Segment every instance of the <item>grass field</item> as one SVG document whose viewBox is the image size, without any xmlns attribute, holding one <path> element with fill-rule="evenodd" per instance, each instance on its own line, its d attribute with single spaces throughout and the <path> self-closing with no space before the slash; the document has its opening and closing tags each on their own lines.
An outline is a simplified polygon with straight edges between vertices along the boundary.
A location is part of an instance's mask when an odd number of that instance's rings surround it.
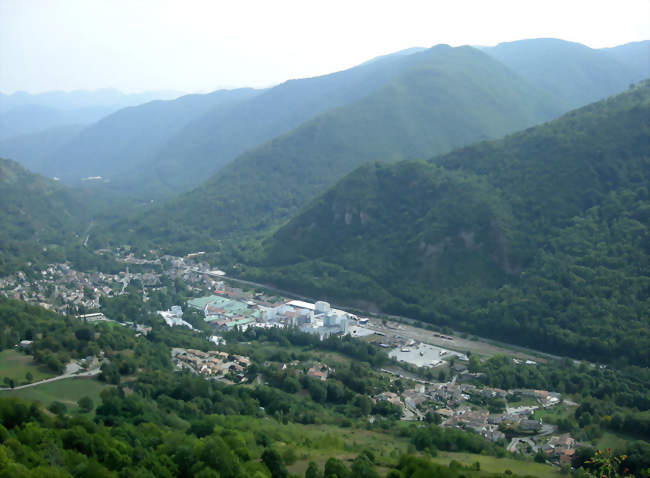
<svg viewBox="0 0 650 478">
<path fill-rule="evenodd" d="M 76 408 L 78 399 L 88 395 L 93 401 L 96 407 L 100 402 L 100 391 L 109 386 L 93 378 L 69 378 L 34 386 L 19 390 L 4 391 L 0 392 L 0 397 L 15 397 L 38 401 L 47 406 L 54 401 L 59 401 L 72 408 Z"/>
<path fill-rule="evenodd" d="M 32 382 L 52 377 L 56 374 L 50 372 L 44 367 L 34 362 L 32 357 L 16 350 L 9 349 L 0 352 L 0 383 L 6 377 L 13 379 L 16 385 L 20 385 L 28 382 L 25 375 L 30 371 L 33 376 Z M 3 382 L 0 386 L 6 386 Z"/>
<path fill-rule="evenodd" d="M 400 455 L 407 452 L 408 446 L 408 439 L 401 437 L 392 436 L 374 431 L 350 428 L 343 429 L 329 426 L 303 425 L 300 432 L 305 438 L 301 446 L 293 447 L 298 459 L 294 464 L 288 467 L 289 471 L 303 477 L 310 461 L 314 461 L 322 470 L 327 459 L 334 457 L 342 461 L 348 466 L 364 450 L 370 450 L 376 456 L 377 470 L 383 476 L 388 470 L 383 464 L 396 463 Z"/>
<path fill-rule="evenodd" d="M 480 470 L 490 473 L 504 472 L 505 470 L 509 470 L 516 474 L 524 476 L 528 475 L 543 478 L 559 478 L 563 476 L 559 469 L 552 466 L 528 461 L 517 460 L 508 458 L 499 458 L 488 456 L 467 453 L 445 452 L 439 452 L 438 456 L 433 459 L 435 462 L 447 465 L 453 460 L 465 465 L 470 465 L 478 461 L 480 464 Z"/>
<path fill-rule="evenodd" d="M 625 449 L 629 442 L 636 440 L 632 437 L 623 435 L 623 434 L 606 431 L 603 435 L 596 443 L 596 448 L 603 450 L 610 449 L 614 450 L 621 449 Z"/>
<path fill-rule="evenodd" d="M 549 422 L 554 422 L 558 419 L 563 418 L 567 418 L 573 415 L 575 411 L 576 407 L 562 404 L 544 409 L 539 409 L 535 410 L 534 414 L 534 418 L 537 420 L 541 418 L 551 419 Z"/>
</svg>

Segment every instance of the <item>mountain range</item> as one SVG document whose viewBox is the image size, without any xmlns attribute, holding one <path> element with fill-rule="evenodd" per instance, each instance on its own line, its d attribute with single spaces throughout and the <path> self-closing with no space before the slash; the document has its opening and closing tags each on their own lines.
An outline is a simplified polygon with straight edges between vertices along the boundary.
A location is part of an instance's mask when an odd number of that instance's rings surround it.
<svg viewBox="0 0 650 478">
<path fill-rule="evenodd" d="M 78 184 L 83 177 L 100 176 L 108 182 L 104 186 L 114 191 L 144 199 L 159 199 L 192 189 L 235 159 L 323 114 L 365 98 L 400 74 L 424 61 L 425 49 L 414 48 L 380 57 L 348 70 L 319 77 L 289 81 L 263 91 L 242 90 L 232 96 L 240 99 L 227 107 L 220 102 L 213 104 L 217 97 L 225 98 L 229 93 L 224 92 L 207 95 L 193 95 L 186 99 L 159 102 L 154 106 L 146 104 L 127 109 L 79 131 L 55 148 L 50 148 L 52 131 L 44 132 L 42 136 L 25 136 L 0 142 L 0 156 L 11 157 L 42 174 L 59 177 L 68 184 Z M 534 119 L 538 122 L 614 93 L 647 76 L 648 63 L 641 60 L 650 56 L 650 42 L 640 42 L 598 51 L 578 44 L 552 39 L 536 39 L 503 44 L 482 50 L 527 82 L 532 98 L 531 105 L 542 97 L 546 112 Z M 50 99 L 44 106 L 53 107 L 61 103 Z M 73 104 L 79 107 L 85 104 L 79 100 Z M 479 133 L 492 138 L 488 131 Z"/>
<path fill-rule="evenodd" d="M 403 315 L 569 355 L 628 359 L 647 342 L 647 327 L 643 322 L 643 291 L 647 289 L 647 246 L 648 84 L 634 85 L 644 72 L 633 68 L 648 42 L 599 51 L 566 42 L 542 39 L 482 49 L 441 45 L 384 56 L 351 69 L 322 77 L 291 81 L 266 90 L 222 90 L 206 95 L 192 95 L 123 109 L 89 126 L 68 126 L 2 141 L 0 148 L 31 157 L 31 167 L 76 184 L 85 176 L 102 176 L 101 189 L 86 181 L 83 189 L 70 189 L 4 160 L 2 168 L 3 270 L 14 270 L 23 263 L 66 259 L 92 266 L 90 250 L 108 245 L 132 245 L 134 251 L 156 248 L 178 254 L 204 249 L 233 273 L 365 307 Z M 554 120 L 572 104 L 607 96 L 614 90 L 627 92 L 580 109 Z M 624 320 L 632 335 L 615 330 L 617 320 Z M 524 52 L 539 58 L 533 70 Z M 170 198 L 143 203 L 130 198 Z"/>
<path fill-rule="evenodd" d="M 254 266 L 240 273 L 250 278 L 304 293 L 428 320 L 504 340 L 567 355 L 588 357 L 594 360 L 627 360 L 648 365 L 645 350 L 650 339 L 647 323 L 648 257 L 650 200 L 648 194 L 650 163 L 650 81 L 624 93 L 572 112 L 552 122 L 491 142 L 482 142 L 424 162 L 366 163 L 339 182 L 263 242 L 260 249 L 245 251 L 240 260 Z"/>
</svg>

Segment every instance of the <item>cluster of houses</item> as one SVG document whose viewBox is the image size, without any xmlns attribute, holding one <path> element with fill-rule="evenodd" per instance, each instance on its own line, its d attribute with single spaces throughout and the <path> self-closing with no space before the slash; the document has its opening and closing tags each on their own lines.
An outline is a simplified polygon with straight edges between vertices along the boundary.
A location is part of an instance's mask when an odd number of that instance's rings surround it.
<svg viewBox="0 0 650 478">
<path fill-rule="evenodd" d="M 248 357 L 237 355 L 230 355 L 224 352 L 216 351 L 211 351 L 205 352 L 193 349 L 172 348 L 172 360 L 176 368 L 180 370 L 187 369 L 195 373 L 208 378 L 222 378 L 228 375 L 237 382 L 244 382 L 246 379 L 245 372 L 251 362 Z"/>
<path fill-rule="evenodd" d="M 558 462 L 561 464 L 568 464 L 570 465 L 576 450 L 576 441 L 568 434 L 564 434 L 559 436 L 552 436 L 546 444 L 542 448 L 543 453 L 549 460 Z"/>
</svg>

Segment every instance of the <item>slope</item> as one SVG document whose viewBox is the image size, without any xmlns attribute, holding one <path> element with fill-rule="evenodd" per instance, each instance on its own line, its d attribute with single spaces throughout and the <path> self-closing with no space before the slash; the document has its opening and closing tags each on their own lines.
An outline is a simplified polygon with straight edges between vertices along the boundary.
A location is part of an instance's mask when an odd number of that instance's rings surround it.
<svg viewBox="0 0 650 478">
<path fill-rule="evenodd" d="M 90 107 L 109 107 L 116 109 L 140 104 L 159 99 L 173 99 L 181 95 L 181 92 L 165 90 L 126 94 L 116 89 L 107 88 L 96 90 L 48 91 L 41 93 L 32 94 L 22 91 L 17 91 L 11 94 L 0 93 L 0 114 L 17 107 L 27 105 L 37 105 L 60 110 L 72 110 Z"/>
<path fill-rule="evenodd" d="M 556 112 L 536 91 L 500 64 L 478 50 L 468 47 L 455 48 L 439 46 L 408 58 L 418 58 L 419 62 L 367 97 L 319 116 L 291 132 L 239 157 L 199 188 L 156 208 L 136 221 L 122 224 L 122 228 L 134 228 L 136 238 L 149 238 L 177 250 L 212 247 L 221 239 L 239 237 L 262 231 L 286 219 L 309 200 L 361 163 L 378 158 L 389 161 L 430 156 L 479 139 L 499 136 L 550 117 Z"/>
<path fill-rule="evenodd" d="M 0 140 L 26 134 L 30 134 L 57 127 L 78 124 L 89 124 L 115 111 L 118 108 L 101 106 L 83 108 L 72 110 L 63 110 L 37 105 L 22 105 L 0 114 Z"/>
<path fill-rule="evenodd" d="M 610 48 L 601 49 L 620 63 L 625 65 L 637 73 L 637 77 L 635 81 L 650 78 L 650 40 L 634 42 Z"/>
<path fill-rule="evenodd" d="M 52 152 L 64 146 L 82 131 L 85 125 L 67 125 L 48 129 L 35 133 L 16 136 L 0 141 L 0 156 L 10 158 L 20 158 L 20 161 L 23 166 L 33 171 L 46 171 L 48 159 Z"/>
<path fill-rule="evenodd" d="M 529 82 L 551 94 L 566 110 L 578 107 L 624 90 L 629 84 L 641 79 L 636 71 L 618 61 L 606 51 L 592 49 L 584 45 L 551 38 L 542 38 L 503 43 L 483 50 L 519 74 Z"/>
<path fill-rule="evenodd" d="M 160 187 L 172 190 L 187 190 L 198 185 L 240 154 L 292 129 L 321 113 L 362 98 L 368 95 L 403 71 L 422 60 L 422 56 L 414 49 L 378 58 L 350 69 L 318 77 L 287 81 L 228 111 L 214 110 L 191 122 L 165 145 L 147 167 L 148 180 L 154 179 Z M 136 174 L 132 183 L 142 182 L 143 174 Z"/>
<path fill-rule="evenodd" d="M 227 108 L 238 102 L 254 96 L 258 92 L 249 88 L 236 90 L 221 90 L 205 95 L 187 95 L 172 101 L 153 101 L 142 105 L 124 108 L 87 127 L 68 143 L 53 152 L 45 163 L 41 162 L 40 168 L 36 168 L 37 163 L 30 157 L 14 157 L 26 165 L 33 166 L 40 173 L 58 177 L 70 184 L 76 184 L 82 178 L 90 176 L 101 176 L 110 180 L 139 166 L 146 161 L 172 136 L 190 121 L 212 108 Z"/>
<path fill-rule="evenodd" d="M 88 228 L 88 222 L 94 214 L 103 207 L 110 207 L 103 196 L 86 191 L 69 189 L 54 181 L 32 173 L 13 161 L 0 158 L 0 222 L 3 226 L 0 230 L 0 277 L 18 269 L 28 272 L 39 265 L 70 260 L 83 269 L 104 260 L 82 248 L 82 232 Z"/>
<path fill-rule="evenodd" d="M 648 257 L 650 134 L 650 81 L 633 90 L 570 113 L 553 122 L 492 142 L 485 142 L 436 158 L 429 163 L 405 162 L 394 165 L 370 164 L 357 169 L 264 242 L 263 251 L 246 250 L 243 259 L 258 266 L 246 270 L 243 275 L 300 291 L 354 303 L 374 301 L 379 308 L 550 351 L 601 361 L 626 360 L 647 366 L 650 337 L 646 299 L 650 283 Z"/>
</svg>

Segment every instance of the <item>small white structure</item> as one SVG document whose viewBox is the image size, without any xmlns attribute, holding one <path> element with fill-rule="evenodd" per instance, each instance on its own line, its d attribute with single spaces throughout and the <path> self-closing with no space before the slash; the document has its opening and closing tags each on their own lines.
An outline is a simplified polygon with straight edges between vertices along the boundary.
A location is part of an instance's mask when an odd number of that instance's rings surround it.
<svg viewBox="0 0 650 478">
<path fill-rule="evenodd" d="M 226 344 L 226 340 L 219 336 L 214 335 L 209 338 L 209 341 L 215 344 L 216 345 L 224 345 Z"/>
<path fill-rule="evenodd" d="M 304 301 L 298 300 L 294 300 L 287 302 L 287 305 L 303 309 L 307 309 L 313 311 L 315 310 L 315 305 Z"/>
<path fill-rule="evenodd" d="M 318 314 L 326 314 L 330 313 L 331 309 L 330 305 L 328 302 L 322 301 L 317 301 L 315 304 L 315 313 Z"/>
<path fill-rule="evenodd" d="M 165 311 L 156 311 L 162 317 L 165 322 L 169 327 L 180 326 L 184 326 L 194 330 L 193 326 L 187 322 L 182 319 L 183 314 L 181 306 L 172 306 L 171 310 Z"/>
</svg>

